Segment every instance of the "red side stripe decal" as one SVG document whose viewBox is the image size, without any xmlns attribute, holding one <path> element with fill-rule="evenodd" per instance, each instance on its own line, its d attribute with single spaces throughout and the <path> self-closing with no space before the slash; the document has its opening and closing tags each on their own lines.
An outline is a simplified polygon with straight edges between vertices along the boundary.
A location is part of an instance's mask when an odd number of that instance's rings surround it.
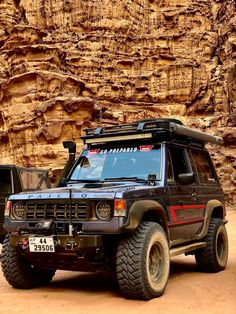
<svg viewBox="0 0 236 314">
<path fill-rule="evenodd" d="M 199 208 L 197 209 L 201 208 L 205 208 L 205 205 L 177 205 L 179 206 L 175 205 L 177 206 L 171 206 L 170 209 L 172 210 L 181 209 L 179 210 L 184 209 L 190 209 Z"/>
<path fill-rule="evenodd" d="M 168 226 L 171 227 L 179 225 L 183 225 L 188 224 L 200 222 L 204 221 L 204 218 L 199 218 L 192 220 L 188 220 L 177 222 L 169 223 Z"/>
<path fill-rule="evenodd" d="M 204 209 L 205 207 L 206 206 L 202 204 L 198 205 L 197 204 L 195 205 L 180 205 L 170 206 L 170 208 L 172 220 L 174 223 L 177 219 L 176 212 L 176 210 L 180 210 L 195 209 Z M 196 219 L 188 221 L 190 220 L 187 221 L 189 222 L 196 222 L 200 219 L 198 218 Z M 175 224 L 181 224 L 184 222 L 178 222 Z"/>
</svg>

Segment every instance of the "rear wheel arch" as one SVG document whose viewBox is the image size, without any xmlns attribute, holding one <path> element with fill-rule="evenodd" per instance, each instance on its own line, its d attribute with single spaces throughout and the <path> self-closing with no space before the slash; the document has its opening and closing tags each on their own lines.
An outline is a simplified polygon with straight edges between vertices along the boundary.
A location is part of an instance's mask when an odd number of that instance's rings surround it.
<svg viewBox="0 0 236 314">
<path fill-rule="evenodd" d="M 213 208 L 211 216 L 213 218 L 220 218 L 222 221 L 224 218 L 224 210 L 222 206 L 218 206 L 214 208 Z"/>
<path fill-rule="evenodd" d="M 209 219 L 212 217 L 217 218 L 219 218 L 223 220 L 226 214 L 225 208 L 223 204 L 218 200 L 211 200 L 207 203 L 206 208 L 206 214 Z"/>
<path fill-rule="evenodd" d="M 214 218 L 218 218 L 222 220 L 225 224 L 227 222 L 225 219 L 226 213 L 224 205 L 218 200 L 212 200 L 208 202 L 206 206 L 205 218 L 204 225 L 202 231 L 198 237 L 200 239 L 206 236 L 207 235 L 211 219 Z"/>
</svg>

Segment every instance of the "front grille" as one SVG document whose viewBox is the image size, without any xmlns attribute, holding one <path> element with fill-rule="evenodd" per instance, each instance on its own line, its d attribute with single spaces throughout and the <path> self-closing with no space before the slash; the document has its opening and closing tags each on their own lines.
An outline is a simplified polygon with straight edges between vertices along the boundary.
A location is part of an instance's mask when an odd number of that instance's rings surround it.
<svg viewBox="0 0 236 314">
<path fill-rule="evenodd" d="M 46 219 L 65 220 L 69 220 L 70 218 L 74 220 L 83 220 L 83 221 L 88 219 L 88 203 L 84 202 L 80 202 L 78 203 L 72 203 L 71 206 L 71 210 L 69 204 L 61 203 L 43 203 L 45 204 L 37 203 L 27 203 L 26 210 L 26 215 L 27 219 Z"/>
</svg>

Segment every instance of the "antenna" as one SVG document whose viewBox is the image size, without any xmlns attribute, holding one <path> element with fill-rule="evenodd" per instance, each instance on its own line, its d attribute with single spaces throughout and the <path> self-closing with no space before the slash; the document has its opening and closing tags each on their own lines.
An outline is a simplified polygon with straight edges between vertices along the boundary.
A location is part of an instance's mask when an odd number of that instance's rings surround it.
<svg viewBox="0 0 236 314">
<path fill-rule="evenodd" d="M 69 219 L 70 217 L 69 224 L 69 236 L 72 236 L 73 235 L 73 231 L 72 216 L 72 191 L 73 190 L 69 189 Z"/>
</svg>

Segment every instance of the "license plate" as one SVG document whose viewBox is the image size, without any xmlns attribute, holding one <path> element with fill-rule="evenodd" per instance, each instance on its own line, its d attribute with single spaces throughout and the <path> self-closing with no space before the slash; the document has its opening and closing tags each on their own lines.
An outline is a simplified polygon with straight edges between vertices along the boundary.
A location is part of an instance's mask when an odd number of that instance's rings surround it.
<svg viewBox="0 0 236 314">
<path fill-rule="evenodd" d="M 55 252 L 55 248 L 54 244 L 53 237 L 29 237 L 29 248 L 30 252 Z"/>
</svg>

